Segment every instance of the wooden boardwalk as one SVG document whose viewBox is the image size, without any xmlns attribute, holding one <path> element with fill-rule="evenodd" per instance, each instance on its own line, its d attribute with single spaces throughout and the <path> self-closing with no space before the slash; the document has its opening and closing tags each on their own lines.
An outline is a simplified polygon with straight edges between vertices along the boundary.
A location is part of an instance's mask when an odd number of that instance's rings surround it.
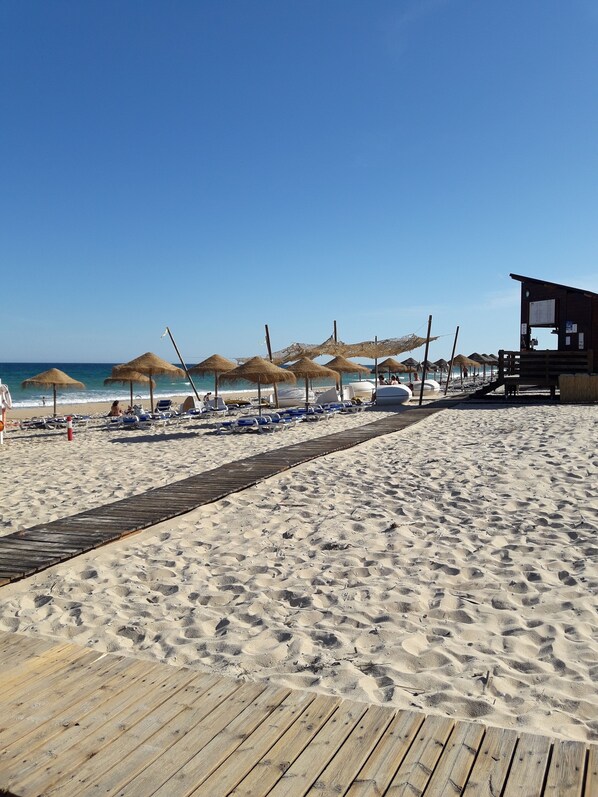
<svg viewBox="0 0 598 797">
<path fill-rule="evenodd" d="M 143 529 L 220 499 L 297 465 L 333 452 L 344 450 L 380 436 L 403 429 L 457 403 L 462 397 L 437 401 L 421 407 L 410 407 L 401 412 L 358 427 L 276 449 L 237 461 L 135 496 L 54 521 L 34 526 L 0 538 L 0 586 L 22 578 Z"/>
<path fill-rule="evenodd" d="M 401 711 L 253 682 L 242 682 L 197 671 L 100 652 L 65 643 L 18 634 L 0 633 L 0 667 L 3 675 L 0 696 L 0 793 L 22 797 L 77 797 L 94 794 L 118 797 L 224 797 L 228 795 L 262 797 L 394 797 L 419 795 L 423 797 L 596 797 L 598 793 L 598 748 L 581 742 L 556 740 L 412 711 Z"/>
</svg>

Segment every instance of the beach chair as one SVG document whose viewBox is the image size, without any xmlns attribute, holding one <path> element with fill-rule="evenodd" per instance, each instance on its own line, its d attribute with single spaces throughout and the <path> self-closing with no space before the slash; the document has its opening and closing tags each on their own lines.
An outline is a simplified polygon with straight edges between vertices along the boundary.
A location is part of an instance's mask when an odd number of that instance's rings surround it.
<svg viewBox="0 0 598 797">
<path fill-rule="evenodd" d="M 206 411 L 217 415 L 221 415 L 228 414 L 229 410 L 227 406 L 221 396 L 218 396 L 217 399 L 208 399 L 204 402 Z"/>
<path fill-rule="evenodd" d="M 156 403 L 155 410 L 156 413 L 163 413 L 174 412 L 173 403 L 171 399 L 161 399 Z"/>
<path fill-rule="evenodd" d="M 296 425 L 299 421 L 299 419 L 287 416 L 277 412 L 275 413 L 268 413 L 268 417 L 269 417 L 275 430 L 279 431 L 290 428 Z"/>
</svg>

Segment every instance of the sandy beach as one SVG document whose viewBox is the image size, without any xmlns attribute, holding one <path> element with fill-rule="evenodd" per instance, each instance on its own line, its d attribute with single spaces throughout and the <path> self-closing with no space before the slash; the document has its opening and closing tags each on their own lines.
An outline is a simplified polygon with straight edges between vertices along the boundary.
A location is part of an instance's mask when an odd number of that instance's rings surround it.
<svg viewBox="0 0 598 797">
<path fill-rule="evenodd" d="M 598 515 L 596 439 L 598 412 L 593 406 L 462 404 L 404 430 L 300 466 L 249 489 L 2 589 L 0 628 L 72 641 L 78 644 L 220 673 L 387 705 L 418 709 L 571 739 L 598 739 Z M 76 433 L 71 444 L 61 432 L 10 432 L 0 454 L 4 483 L 0 535 L 109 502 L 263 451 L 375 420 L 382 414 L 366 412 L 269 435 L 218 436 L 214 422 L 191 421 L 159 432 L 110 432 L 100 426 Z"/>
</svg>

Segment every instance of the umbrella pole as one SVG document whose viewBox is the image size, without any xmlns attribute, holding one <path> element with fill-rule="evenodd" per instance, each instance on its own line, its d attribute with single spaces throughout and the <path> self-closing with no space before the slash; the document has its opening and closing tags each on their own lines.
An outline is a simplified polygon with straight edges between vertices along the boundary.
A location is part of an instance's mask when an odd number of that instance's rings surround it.
<svg viewBox="0 0 598 797">
<path fill-rule="evenodd" d="M 133 405 L 133 381 L 131 381 L 130 384 L 130 406 L 132 409 Z"/>
<path fill-rule="evenodd" d="M 457 326 L 454 340 L 452 352 L 447 374 L 447 378 L 445 386 L 445 390 L 444 394 L 447 395 L 448 388 L 449 384 L 452 374 L 453 364 L 456 348 L 457 341 L 459 332 L 459 326 Z"/>
<path fill-rule="evenodd" d="M 214 409 L 217 409 L 218 401 L 217 402 L 218 396 L 218 372 L 214 370 Z"/>
<path fill-rule="evenodd" d="M 57 415 L 57 397 L 56 384 L 53 384 L 53 416 L 56 417 Z"/>
<path fill-rule="evenodd" d="M 422 367 L 422 375 L 420 393 L 419 402 L 419 406 L 421 406 L 423 402 L 424 387 L 425 383 L 427 368 L 428 357 L 430 338 L 431 329 L 432 323 L 432 315 L 430 315 L 428 321 L 428 327 L 427 332 L 425 349 L 423 366 Z"/>
<path fill-rule="evenodd" d="M 184 361 L 172 334 L 169 327 L 167 325 L 166 330 L 168 334 L 178 356 L 184 371 L 191 385 L 196 397 L 198 401 L 200 401 L 200 397 L 196 388 L 193 380 Z"/>
<path fill-rule="evenodd" d="M 266 340 L 267 346 L 270 362 L 273 363 L 273 359 L 270 338 L 268 325 L 266 323 L 265 328 Z M 273 389 L 276 409 L 279 409 L 279 403 L 277 385 L 275 381 L 273 384 Z"/>
<path fill-rule="evenodd" d="M 150 370 L 149 374 L 150 382 L 150 412 L 154 412 L 153 390 L 152 381 L 152 373 Z"/>
<path fill-rule="evenodd" d="M 305 379 L 306 395 L 306 414 L 308 413 L 309 407 L 309 387 L 308 378 L 306 375 Z"/>
<path fill-rule="evenodd" d="M 261 384 L 259 380 L 258 381 L 258 406 L 259 408 L 258 413 L 261 418 L 262 413 L 261 396 Z"/>
</svg>

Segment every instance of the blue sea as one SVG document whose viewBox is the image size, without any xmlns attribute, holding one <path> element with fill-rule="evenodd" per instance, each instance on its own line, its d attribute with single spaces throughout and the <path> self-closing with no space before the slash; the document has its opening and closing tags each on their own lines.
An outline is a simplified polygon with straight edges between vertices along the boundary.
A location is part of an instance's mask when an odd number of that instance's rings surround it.
<svg viewBox="0 0 598 797">
<path fill-rule="evenodd" d="M 0 363 L 0 380 L 9 387 L 14 406 L 23 408 L 42 407 L 44 396 L 48 407 L 52 405 L 52 388 L 33 387 L 25 389 L 21 388 L 21 383 L 27 379 L 54 367 L 60 369 L 76 380 L 85 384 L 85 389 L 57 389 L 57 405 L 119 400 L 129 402 L 130 396 L 130 385 L 103 385 L 104 379 L 110 377 L 113 363 Z M 193 391 L 188 380 L 173 380 L 168 377 L 153 377 L 156 384 L 154 391 L 154 398 L 191 395 Z M 193 376 L 193 381 L 200 395 L 214 389 L 213 377 Z M 133 385 L 134 397 L 149 401 L 149 385 Z M 239 388 L 246 389 L 252 387 L 246 383 L 240 383 Z M 227 384 L 227 389 L 235 388 L 235 384 Z"/>
<path fill-rule="evenodd" d="M 85 389 L 57 389 L 57 404 L 75 404 L 119 400 L 128 403 L 130 398 L 130 385 L 103 385 L 104 379 L 110 376 L 114 363 L 56 363 L 0 363 L 0 381 L 9 387 L 14 407 L 33 408 L 44 406 L 44 396 L 47 407 L 52 405 L 52 388 L 21 388 L 21 382 L 54 367 L 63 371 L 74 379 L 85 384 Z M 155 377 L 154 399 L 178 396 L 184 397 L 194 394 L 189 380 L 173 380 L 167 376 Z M 214 389 L 214 376 L 193 376 L 193 381 L 200 396 Z M 251 390 L 255 391 L 256 386 L 244 381 L 236 383 L 227 382 L 224 390 L 219 386 L 219 393 L 225 396 L 228 391 Z M 149 386 L 141 385 L 133 385 L 134 399 L 149 400 Z M 350 381 L 345 376 L 343 381 Z"/>
</svg>

